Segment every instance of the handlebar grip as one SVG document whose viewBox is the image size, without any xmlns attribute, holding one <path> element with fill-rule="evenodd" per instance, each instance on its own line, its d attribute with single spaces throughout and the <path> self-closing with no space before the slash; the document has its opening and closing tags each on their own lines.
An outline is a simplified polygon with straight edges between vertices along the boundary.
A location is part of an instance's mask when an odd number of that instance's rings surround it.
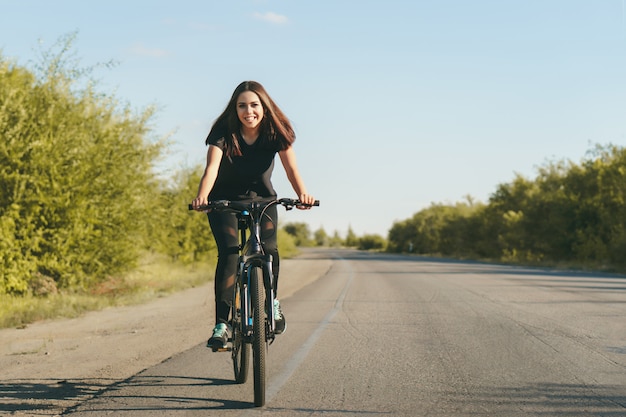
<svg viewBox="0 0 626 417">
<path fill-rule="evenodd" d="M 311 206 L 318 206 L 320 205 L 320 201 L 319 200 L 315 200 L 313 204 L 309 205 Z M 296 205 L 302 204 L 299 200 L 296 200 L 298 204 Z M 307 206 L 308 206 L 308 205 L 304 204 Z"/>
<path fill-rule="evenodd" d="M 198 208 L 199 211 L 211 210 L 216 209 L 221 209 L 226 208 L 231 206 L 233 202 L 232 202 L 228 200 L 211 200 L 213 201 L 208 201 L 207 204 L 200 205 Z M 190 211 L 194 209 L 192 204 L 188 204 L 188 208 Z"/>
<path fill-rule="evenodd" d="M 319 200 L 315 200 L 313 204 L 306 204 L 302 203 L 299 199 L 284 199 L 280 200 L 283 201 L 287 202 L 289 205 L 298 206 L 306 206 L 310 207 L 317 206 L 321 205 Z"/>
</svg>

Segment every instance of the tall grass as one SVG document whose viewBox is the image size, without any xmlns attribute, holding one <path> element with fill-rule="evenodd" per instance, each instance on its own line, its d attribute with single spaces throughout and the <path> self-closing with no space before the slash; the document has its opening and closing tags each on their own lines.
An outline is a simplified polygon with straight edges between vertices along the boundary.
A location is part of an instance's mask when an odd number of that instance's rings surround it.
<svg viewBox="0 0 626 417">
<path fill-rule="evenodd" d="M 37 296 L 30 294 L 20 296 L 0 294 L 0 328 L 24 327 L 33 322 L 49 319 L 77 317 L 89 311 L 100 310 L 108 307 L 140 304 L 182 290 L 202 285 L 214 279 L 215 258 L 208 262 L 189 265 L 174 263 L 166 256 L 152 253 L 144 255 L 138 268 L 124 275 L 113 276 L 86 290 L 61 291 L 44 296 Z M 293 237 L 279 228 L 278 239 L 281 258 L 286 259 L 296 256 L 298 252 Z"/>
<path fill-rule="evenodd" d="M 24 295 L 25 296 L 0 295 L 0 328 L 21 327 L 40 320 L 77 317 L 89 311 L 100 310 L 107 307 L 139 304 L 178 291 L 204 284 L 213 280 L 215 262 L 190 265 L 175 264 L 160 255 L 147 255 L 137 269 L 123 276 L 112 276 L 91 289 L 79 291 L 61 291 L 44 296 Z"/>
</svg>

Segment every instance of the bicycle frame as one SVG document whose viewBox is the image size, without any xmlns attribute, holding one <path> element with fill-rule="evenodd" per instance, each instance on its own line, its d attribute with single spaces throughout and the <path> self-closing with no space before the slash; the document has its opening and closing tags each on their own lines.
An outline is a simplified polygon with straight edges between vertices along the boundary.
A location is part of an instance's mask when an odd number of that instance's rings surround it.
<svg viewBox="0 0 626 417">
<path fill-rule="evenodd" d="M 250 210 L 237 211 L 238 224 L 240 236 L 240 252 L 238 272 L 238 279 L 242 279 L 242 300 L 241 305 L 243 309 L 241 315 L 244 320 L 244 336 L 248 343 L 253 331 L 251 302 L 250 298 L 251 278 L 250 274 L 253 268 L 261 268 L 266 296 L 265 311 L 268 312 L 267 323 L 266 341 L 273 342 L 275 337 L 274 333 L 275 323 L 274 315 L 272 314 L 275 295 L 273 283 L 272 255 L 264 252 L 261 242 L 261 219 L 265 209 L 270 206 L 259 203 L 250 203 Z"/>
</svg>

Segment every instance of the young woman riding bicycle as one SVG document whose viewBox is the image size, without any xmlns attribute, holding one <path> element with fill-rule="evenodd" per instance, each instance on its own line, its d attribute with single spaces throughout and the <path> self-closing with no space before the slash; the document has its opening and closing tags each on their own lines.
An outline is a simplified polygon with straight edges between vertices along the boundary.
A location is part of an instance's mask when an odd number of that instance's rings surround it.
<svg viewBox="0 0 626 417">
<path fill-rule="evenodd" d="M 236 88 L 225 110 L 215 121 L 205 142 L 208 146 L 206 167 L 201 179 L 197 196 L 192 202 L 192 207 L 197 208 L 211 200 L 223 199 L 245 201 L 277 198 L 271 180 L 275 156 L 277 152 L 288 178 L 301 203 L 312 205 L 315 200 L 307 191 L 297 167 L 296 158 L 292 145 L 295 140 L 295 133 L 288 119 L 268 94 L 260 83 L 253 81 L 244 81 Z M 238 221 L 235 212 L 208 212 L 208 218 L 218 249 L 218 259 L 215 276 L 216 325 L 208 342 L 208 347 L 223 348 L 229 339 L 228 321 L 237 269 L 238 253 Z M 277 244 L 277 209 L 275 205 L 267 211 L 262 223 L 262 240 L 265 251 L 273 256 L 274 289 L 278 289 L 279 258 Z M 273 311 L 276 323 L 275 334 L 281 334 L 287 325 L 279 303 L 277 299 Z M 304 210 L 311 207 L 298 207 Z"/>
</svg>

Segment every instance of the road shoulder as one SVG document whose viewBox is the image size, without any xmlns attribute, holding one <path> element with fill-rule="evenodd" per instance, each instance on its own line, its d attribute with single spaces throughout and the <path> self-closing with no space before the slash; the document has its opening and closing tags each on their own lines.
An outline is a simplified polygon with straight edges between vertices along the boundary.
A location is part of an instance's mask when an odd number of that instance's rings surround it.
<svg viewBox="0 0 626 417">
<path fill-rule="evenodd" d="M 70 405 L 63 391 L 71 385 L 75 403 L 80 395 L 76 390 L 76 384 L 83 384 L 86 393 L 125 379 L 178 353 L 204 343 L 214 322 L 213 283 L 190 289 L 137 306 L 111 308 L 86 314 L 78 318 L 47 321 L 32 324 L 23 329 L 0 329 L 0 365 L 3 391 L 11 391 L 16 395 L 3 395 L 0 401 L 0 410 L 11 411 L 20 415 L 24 409 L 39 410 L 46 409 L 53 415 Z M 333 261 L 326 257 L 306 256 L 281 261 L 280 297 L 284 300 L 328 272 Z M 50 395 L 56 390 L 56 404 L 36 404 L 54 399 L 41 392 L 29 398 L 27 394 L 17 394 L 21 390 L 27 391 L 38 385 Z M 28 406 L 27 401 L 33 401 L 32 408 Z"/>
</svg>

